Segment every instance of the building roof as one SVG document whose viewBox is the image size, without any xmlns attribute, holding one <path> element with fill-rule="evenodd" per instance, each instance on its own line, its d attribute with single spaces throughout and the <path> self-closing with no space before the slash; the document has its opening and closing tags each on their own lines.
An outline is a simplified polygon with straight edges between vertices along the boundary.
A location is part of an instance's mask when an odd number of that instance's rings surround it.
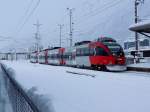
<svg viewBox="0 0 150 112">
<path fill-rule="evenodd" d="M 140 22 L 136 24 L 131 25 L 129 28 L 131 31 L 139 32 L 150 33 L 150 21 L 146 21 L 144 22 Z"/>
</svg>

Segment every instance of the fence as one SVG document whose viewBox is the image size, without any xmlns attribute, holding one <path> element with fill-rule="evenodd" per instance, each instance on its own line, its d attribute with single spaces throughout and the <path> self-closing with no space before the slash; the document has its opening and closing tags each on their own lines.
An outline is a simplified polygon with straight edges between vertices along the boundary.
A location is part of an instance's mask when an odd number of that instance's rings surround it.
<svg viewBox="0 0 150 112">
<path fill-rule="evenodd" d="M 3 76 L 5 80 L 5 84 L 8 94 L 10 101 L 12 105 L 12 108 L 13 112 L 39 112 L 39 110 L 35 104 L 33 102 L 28 96 L 24 90 L 22 88 L 16 81 L 12 76 L 6 69 L 6 68 L 2 63 L 1 65 L 2 70 L 5 74 L 5 76 Z"/>
</svg>

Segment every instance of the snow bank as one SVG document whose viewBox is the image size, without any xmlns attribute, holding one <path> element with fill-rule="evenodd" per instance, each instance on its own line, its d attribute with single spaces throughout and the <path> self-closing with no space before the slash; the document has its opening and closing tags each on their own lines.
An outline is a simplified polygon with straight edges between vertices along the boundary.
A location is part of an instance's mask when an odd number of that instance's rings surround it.
<svg viewBox="0 0 150 112">
<path fill-rule="evenodd" d="M 10 67 L 12 67 L 15 71 L 16 75 L 15 77 L 17 81 L 27 89 L 31 89 L 32 87 L 36 87 L 39 94 L 44 94 L 52 100 L 53 105 L 56 112 L 150 112 L 149 100 L 150 102 L 150 73 L 142 73 L 126 72 L 118 73 L 104 72 L 88 70 L 84 70 L 75 68 L 65 67 L 53 66 L 47 65 L 33 64 L 26 62 L 15 62 L 3 61 L 3 63 Z M 95 78 L 84 75 L 72 74 L 65 71 L 70 71 L 77 72 L 85 74 L 90 74 L 95 75 Z"/>
</svg>

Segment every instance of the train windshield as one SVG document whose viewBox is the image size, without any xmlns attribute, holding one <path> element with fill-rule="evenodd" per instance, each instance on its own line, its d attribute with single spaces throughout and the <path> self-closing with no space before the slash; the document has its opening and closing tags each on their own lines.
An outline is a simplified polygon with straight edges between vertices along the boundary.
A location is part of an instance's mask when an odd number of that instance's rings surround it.
<svg viewBox="0 0 150 112">
<path fill-rule="evenodd" d="M 123 50 L 121 46 L 115 42 L 105 42 L 104 44 L 108 47 L 113 55 L 118 56 L 123 56 L 124 54 Z"/>
</svg>

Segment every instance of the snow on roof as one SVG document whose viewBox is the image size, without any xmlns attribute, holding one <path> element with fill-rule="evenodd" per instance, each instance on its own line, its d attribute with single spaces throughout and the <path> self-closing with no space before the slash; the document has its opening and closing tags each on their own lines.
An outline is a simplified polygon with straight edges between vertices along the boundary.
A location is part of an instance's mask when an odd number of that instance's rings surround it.
<svg viewBox="0 0 150 112">
<path fill-rule="evenodd" d="M 140 52 L 145 51 L 149 51 L 150 50 L 150 46 L 139 46 L 139 51 L 142 51 Z M 136 47 L 131 47 L 127 49 L 125 49 L 125 52 L 129 52 L 136 51 L 135 48 Z"/>
<path fill-rule="evenodd" d="M 130 38 L 126 40 L 125 39 L 124 43 L 129 42 L 135 42 L 135 38 Z M 142 41 L 143 41 L 148 38 L 143 37 L 137 40 Z"/>
<path fill-rule="evenodd" d="M 143 21 L 145 22 L 140 22 L 132 25 L 128 28 L 132 31 L 141 32 L 150 33 L 150 21 Z"/>
<path fill-rule="evenodd" d="M 130 38 L 126 40 L 125 39 L 124 43 L 129 42 L 134 42 L 135 40 L 135 38 Z"/>
</svg>

